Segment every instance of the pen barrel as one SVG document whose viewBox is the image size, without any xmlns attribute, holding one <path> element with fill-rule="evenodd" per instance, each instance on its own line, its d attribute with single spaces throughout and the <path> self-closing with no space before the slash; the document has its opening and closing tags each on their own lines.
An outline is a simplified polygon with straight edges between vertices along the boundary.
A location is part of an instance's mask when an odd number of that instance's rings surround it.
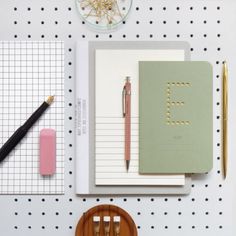
<svg viewBox="0 0 236 236">
<path fill-rule="evenodd" d="M 222 150 L 223 158 L 223 172 L 224 178 L 226 178 L 227 172 L 228 153 L 228 71 L 226 63 L 225 64 L 224 62 L 223 84 L 222 82 L 223 92 L 223 123 L 222 138 L 223 146 Z"/>
<path fill-rule="evenodd" d="M 130 160 L 130 156 L 131 142 L 131 97 L 130 95 L 126 95 L 125 104 L 125 111 L 126 109 L 125 117 L 125 160 Z"/>
<path fill-rule="evenodd" d="M 45 102 L 43 102 L 39 108 L 34 112 L 24 124 L 23 127 L 24 125 L 24 129 L 29 130 L 34 124 L 41 116 L 49 106 L 49 104 Z"/>
<path fill-rule="evenodd" d="M 2 147 L 1 146 L 0 153 L 0 162 L 4 160 L 7 156 L 15 147 L 21 140 L 25 135 L 26 135 L 27 131 L 24 127 L 21 126 L 21 127 L 17 129 L 14 133 Z"/>
</svg>

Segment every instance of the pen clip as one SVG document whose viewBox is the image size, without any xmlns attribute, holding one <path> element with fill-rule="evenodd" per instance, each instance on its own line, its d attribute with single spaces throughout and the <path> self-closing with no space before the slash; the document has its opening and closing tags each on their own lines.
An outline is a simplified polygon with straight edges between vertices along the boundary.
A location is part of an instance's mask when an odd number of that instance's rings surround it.
<svg viewBox="0 0 236 236">
<path fill-rule="evenodd" d="M 123 117 L 125 117 L 126 113 L 125 109 L 125 105 L 126 91 L 126 86 L 124 85 L 122 93 L 122 109 Z"/>
</svg>

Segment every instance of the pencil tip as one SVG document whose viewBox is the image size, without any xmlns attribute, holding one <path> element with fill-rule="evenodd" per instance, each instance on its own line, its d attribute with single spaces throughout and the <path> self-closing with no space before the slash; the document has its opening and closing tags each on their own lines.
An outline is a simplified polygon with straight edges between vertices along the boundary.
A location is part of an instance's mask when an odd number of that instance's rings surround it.
<svg viewBox="0 0 236 236">
<path fill-rule="evenodd" d="M 128 173 L 129 167 L 129 165 L 130 161 L 128 160 L 126 160 L 126 169 Z"/>
<path fill-rule="evenodd" d="M 47 104 L 50 105 L 51 105 L 54 100 L 54 94 L 53 96 L 49 96 L 46 101 Z"/>
</svg>

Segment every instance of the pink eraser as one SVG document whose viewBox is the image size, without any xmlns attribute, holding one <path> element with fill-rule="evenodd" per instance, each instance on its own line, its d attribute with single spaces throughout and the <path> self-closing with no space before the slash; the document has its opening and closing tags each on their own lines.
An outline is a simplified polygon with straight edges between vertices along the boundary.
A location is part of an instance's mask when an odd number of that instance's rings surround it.
<svg viewBox="0 0 236 236">
<path fill-rule="evenodd" d="M 53 129 L 42 129 L 40 132 L 40 159 L 39 163 L 40 167 L 40 174 L 43 175 L 52 175 L 55 173 L 56 169 L 56 131 Z"/>
</svg>

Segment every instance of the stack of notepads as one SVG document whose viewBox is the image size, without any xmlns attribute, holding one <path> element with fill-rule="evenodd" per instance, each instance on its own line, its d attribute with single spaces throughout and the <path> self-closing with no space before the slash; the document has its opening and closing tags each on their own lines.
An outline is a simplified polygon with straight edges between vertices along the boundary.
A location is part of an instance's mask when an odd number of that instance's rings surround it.
<svg viewBox="0 0 236 236">
<path fill-rule="evenodd" d="M 124 42 L 80 42 L 77 46 L 77 73 L 78 77 L 77 86 L 77 181 L 77 194 L 185 194 L 190 192 L 191 179 L 186 174 L 208 172 L 212 167 L 213 143 L 212 128 L 212 69 L 209 63 L 203 62 L 189 62 L 188 44 L 180 42 L 167 43 L 163 42 Z M 125 131 L 124 120 L 122 112 L 122 91 L 126 76 L 131 76 L 131 157 L 129 171 L 126 170 L 124 153 L 125 145 L 124 135 Z"/>
</svg>

